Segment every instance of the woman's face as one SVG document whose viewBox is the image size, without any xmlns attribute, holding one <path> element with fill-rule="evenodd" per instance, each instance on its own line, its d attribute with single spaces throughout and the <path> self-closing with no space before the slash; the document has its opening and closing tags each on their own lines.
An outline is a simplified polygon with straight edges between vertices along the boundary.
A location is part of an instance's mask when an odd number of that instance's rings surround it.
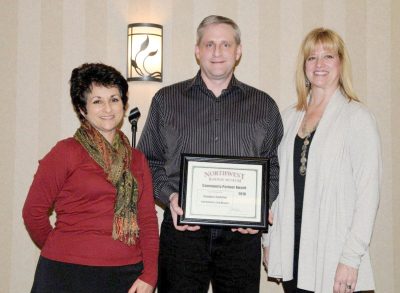
<svg viewBox="0 0 400 293">
<path fill-rule="evenodd" d="M 307 58 L 305 64 L 305 72 L 307 77 L 310 82 L 313 89 L 318 88 L 325 90 L 335 90 L 339 86 L 340 72 L 341 63 L 338 54 L 335 52 L 325 49 L 321 43 L 319 43 Z"/>
<path fill-rule="evenodd" d="M 91 91 L 87 96 L 86 107 L 87 113 L 85 114 L 81 109 L 81 113 L 91 125 L 95 128 L 111 143 L 112 143 L 116 130 L 123 118 L 124 114 L 123 104 L 118 87 L 106 87 L 93 84 Z"/>
</svg>

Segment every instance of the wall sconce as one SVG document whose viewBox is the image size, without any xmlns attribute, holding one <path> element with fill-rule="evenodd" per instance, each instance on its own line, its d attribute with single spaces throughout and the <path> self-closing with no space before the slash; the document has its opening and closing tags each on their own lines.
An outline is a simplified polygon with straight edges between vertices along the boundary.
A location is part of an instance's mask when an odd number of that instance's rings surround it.
<svg viewBox="0 0 400 293">
<path fill-rule="evenodd" d="M 161 25 L 149 23 L 134 23 L 128 25 L 128 60 L 127 81 L 155 81 L 162 82 L 162 38 L 163 28 Z"/>
</svg>

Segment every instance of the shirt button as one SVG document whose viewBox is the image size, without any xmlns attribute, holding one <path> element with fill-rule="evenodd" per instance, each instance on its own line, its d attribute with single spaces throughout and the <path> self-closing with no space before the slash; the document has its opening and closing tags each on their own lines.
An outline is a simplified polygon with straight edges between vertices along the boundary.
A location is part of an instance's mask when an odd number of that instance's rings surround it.
<svg viewBox="0 0 400 293">
<path fill-rule="evenodd" d="M 220 140 L 219 139 L 219 137 L 217 136 L 213 139 L 216 141 Z"/>
</svg>

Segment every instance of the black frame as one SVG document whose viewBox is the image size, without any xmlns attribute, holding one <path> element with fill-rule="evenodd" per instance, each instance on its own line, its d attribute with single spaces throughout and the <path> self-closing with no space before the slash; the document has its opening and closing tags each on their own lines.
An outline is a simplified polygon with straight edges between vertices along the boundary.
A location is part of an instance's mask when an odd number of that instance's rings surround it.
<svg viewBox="0 0 400 293">
<path fill-rule="evenodd" d="M 268 195 L 269 187 L 269 158 L 244 157 L 224 156 L 216 156 L 192 154 L 181 154 L 180 184 L 179 193 L 179 205 L 183 210 L 183 215 L 178 217 L 178 225 L 199 225 L 223 227 L 227 226 L 234 228 L 238 227 L 264 230 L 268 230 L 268 203 L 269 193 Z M 187 199 L 186 201 L 188 190 L 187 191 L 188 173 L 188 166 L 190 161 L 195 161 L 205 163 L 209 162 L 214 163 L 235 164 L 259 165 L 262 167 L 261 182 L 261 200 L 260 207 L 261 209 L 260 214 L 261 218 L 259 222 L 252 221 L 234 220 L 236 221 L 221 219 L 214 219 L 192 218 L 186 217 L 186 209 Z"/>
</svg>

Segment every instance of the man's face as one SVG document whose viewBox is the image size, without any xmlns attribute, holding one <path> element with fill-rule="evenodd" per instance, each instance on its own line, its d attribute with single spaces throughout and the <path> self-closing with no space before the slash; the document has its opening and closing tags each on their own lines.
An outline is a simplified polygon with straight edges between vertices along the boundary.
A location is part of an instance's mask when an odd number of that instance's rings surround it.
<svg viewBox="0 0 400 293">
<path fill-rule="evenodd" d="M 203 35 L 198 45 L 196 45 L 195 50 L 196 58 L 198 59 L 203 77 L 211 81 L 218 81 L 230 80 L 236 63 L 239 59 L 241 55 L 241 45 L 238 45 L 235 40 L 235 31 L 230 25 L 224 24 L 212 24 L 207 26 L 203 30 Z"/>
</svg>

